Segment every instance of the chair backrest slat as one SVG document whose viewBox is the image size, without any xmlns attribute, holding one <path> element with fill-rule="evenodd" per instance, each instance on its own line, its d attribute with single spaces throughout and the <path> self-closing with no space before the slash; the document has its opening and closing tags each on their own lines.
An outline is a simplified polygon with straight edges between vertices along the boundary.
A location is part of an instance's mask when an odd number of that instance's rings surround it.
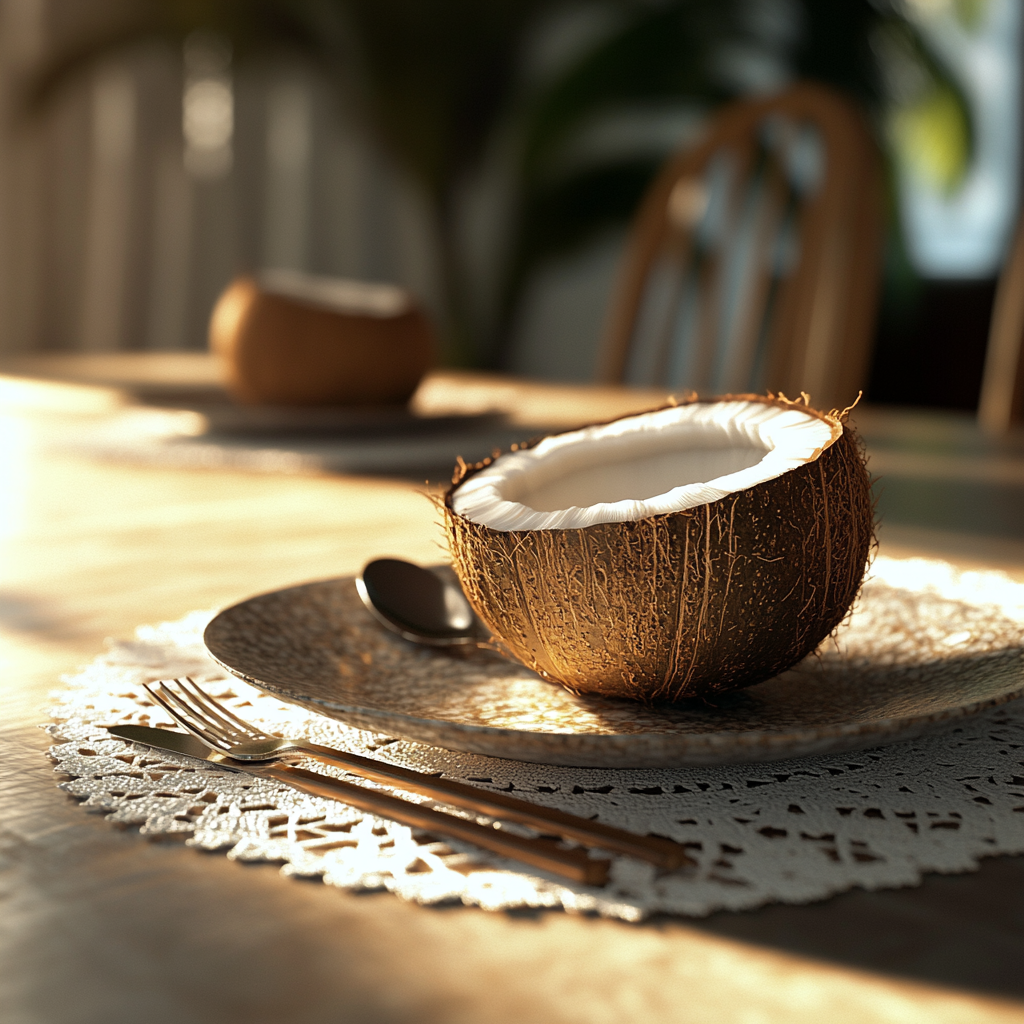
<svg viewBox="0 0 1024 1024">
<path fill-rule="evenodd" d="M 978 419 L 983 428 L 994 434 L 1005 433 L 1011 426 L 1024 422 L 1024 214 L 1022 214 L 997 289 L 989 334 L 978 412 Z"/>
<path fill-rule="evenodd" d="M 602 375 L 605 380 L 718 393 L 769 389 L 793 394 L 808 390 L 818 405 L 849 404 L 865 382 L 877 296 L 883 211 L 882 164 L 870 134 L 854 106 L 823 87 L 805 82 L 771 98 L 735 103 L 715 115 L 699 145 L 672 158 L 649 191 L 637 216 L 606 329 Z"/>
</svg>

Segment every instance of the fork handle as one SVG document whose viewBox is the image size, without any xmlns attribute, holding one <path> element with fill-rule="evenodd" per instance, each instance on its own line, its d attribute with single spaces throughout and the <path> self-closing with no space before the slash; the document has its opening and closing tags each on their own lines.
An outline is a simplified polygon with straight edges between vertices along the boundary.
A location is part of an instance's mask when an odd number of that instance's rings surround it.
<svg viewBox="0 0 1024 1024">
<path fill-rule="evenodd" d="M 246 766 L 251 773 L 271 778 L 313 795 L 341 801 L 359 809 L 391 819 L 412 827 L 441 833 L 583 884 L 599 886 L 607 882 L 609 861 L 601 859 L 591 859 L 583 849 L 561 849 L 545 838 L 525 838 L 463 819 L 383 793 L 282 763 L 254 768 Z"/>
<path fill-rule="evenodd" d="M 513 821 L 591 846 L 641 859 L 663 869 L 672 870 L 685 866 L 693 866 L 694 862 L 682 846 L 670 840 L 640 835 L 499 793 L 484 790 L 452 780 L 433 776 L 309 742 L 301 742 L 295 746 L 323 763 L 338 767 L 372 781 L 397 787 L 484 815 Z"/>
</svg>

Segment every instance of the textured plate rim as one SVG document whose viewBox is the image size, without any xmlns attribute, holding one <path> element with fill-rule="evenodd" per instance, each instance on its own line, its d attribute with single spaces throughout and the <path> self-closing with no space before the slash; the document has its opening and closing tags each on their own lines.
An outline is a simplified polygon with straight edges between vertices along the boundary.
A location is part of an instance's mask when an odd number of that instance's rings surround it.
<svg viewBox="0 0 1024 1024">
<path fill-rule="evenodd" d="M 312 586 L 343 582 L 353 577 L 344 576 L 306 582 L 250 596 L 219 611 L 204 628 L 203 641 L 210 657 L 229 674 L 288 703 L 332 717 L 369 732 L 398 733 L 401 737 L 453 750 L 513 760 L 578 767 L 635 768 L 772 762 L 824 753 L 868 749 L 915 737 L 932 727 L 944 725 L 1024 697 L 1024 678 L 1016 688 L 984 699 L 928 713 L 802 729 L 701 733 L 630 732 L 626 733 L 550 732 L 470 724 L 330 701 L 283 689 L 231 665 L 216 654 L 209 641 L 210 631 L 230 613 L 263 598 L 275 597 Z M 544 757 L 518 756 L 496 749 L 487 739 L 513 741 L 526 748 L 537 742 L 568 741 L 577 747 L 590 748 L 599 760 L 585 761 L 576 756 L 564 759 L 547 749 Z M 665 754 L 628 755 L 622 745 L 642 738 L 648 746 L 663 749 Z M 464 739 L 467 743 L 444 742 L 426 733 L 447 733 L 446 740 Z"/>
</svg>

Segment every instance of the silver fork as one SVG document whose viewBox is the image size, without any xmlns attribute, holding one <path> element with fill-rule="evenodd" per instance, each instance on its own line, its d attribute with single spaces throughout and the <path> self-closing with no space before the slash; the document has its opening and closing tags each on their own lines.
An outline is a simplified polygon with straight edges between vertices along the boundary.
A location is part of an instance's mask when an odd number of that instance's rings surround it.
<svg viewBox="0 0 1024 1024">
<path fill-rule="evenodd" d="M 275 780 L 306 793 L 333 800 L 339 800 L 353 807 L 403 823 L 413 828 L 457 839 L 579 882 L 601 886 L 608 880 L 609 861 L 599 858 L 591 858 L 584 848 L 564 848 L 544 836 L 524 837 L 455 816 L 367 787 L 329 776 L 306 771 L 275 758 L 254 763 L 225 758 L 218 747 L 213 747 L 214 755 L 223 764 L 256 776 Z M 170 688 L 162 688 L 161 698 L 157 698 L 156 688 L 147 686 L 151 694 L 163 704 L 178 724 L 185 725 L 181 710 L 163 703 Z"/>
<path fill-rule="evenodd" d="M 239 761 L 270 763 L 293 754 L 311 756 L 324 763 L 339 767 L 369 780 L 424 795 L 438 801 L 490 817 L 512 821 L 586 845 L 642 859 L 668 871 L 694 864 L 683 847 L 669 840 L 650 836 L 642 836 L 508 796 L 316 744 L 305 739 L 273 736 L 243 721 L 186 677 L 175 680 L 176 688 L 162 682 L 145 684 L 148 692 L 181 726 L 212 749 Z"/>
</svg>

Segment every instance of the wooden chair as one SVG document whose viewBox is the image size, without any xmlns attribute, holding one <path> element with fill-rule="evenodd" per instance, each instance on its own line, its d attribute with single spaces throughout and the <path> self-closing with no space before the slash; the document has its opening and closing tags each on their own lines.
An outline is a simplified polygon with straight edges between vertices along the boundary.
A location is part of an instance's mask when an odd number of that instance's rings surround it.
<svg viewBox="0 0 1024 1024">
<path fill-rule="evenodd" d="M 985 430 L 994 434 L 1005 433 L 1012 425 L 1024 422 L 1024 215 L 1022 215 L 997 287 L 987 348 L 977 419 Z"/>
<path fill-rule="evenodd" d="M 794 396 L 807 391 L 818 408 L 850 405 L 866 380 L 878 292 L 884 205 L 882 162 L 862 117 L 852 104 L 822 86 L 803 82 L 774 97 L 736 102 L 715 116 L 700 144 L 673 157 L 650 189 L 635 220 L 617 290 L 608 319 L 600 373 L 603 380 L 716 394 L 771 390 Z"/>
</svg>

